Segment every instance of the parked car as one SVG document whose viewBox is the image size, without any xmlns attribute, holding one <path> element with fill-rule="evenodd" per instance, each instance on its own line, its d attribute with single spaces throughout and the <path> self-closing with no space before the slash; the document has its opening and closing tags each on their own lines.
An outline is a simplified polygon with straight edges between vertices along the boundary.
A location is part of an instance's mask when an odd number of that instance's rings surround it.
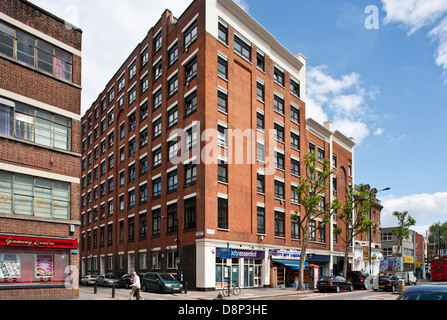
<svg viewBox="0 0 447 320">
<path fill-rule="evenodd" d="M 147 272 L 143 277 L 141 282 L 142 290 L 145 291 L 157 291 L 161 293 L 169 292 L 173 293 L 178 291 L 180 293 L 183 289 L 183 285 L 172 275 L 168 273 L 152 272 Z"/>
<path fill-rule="evenodd" d="M 84 285 L 94 285 L 97 277 L 99 276 L 97 275 L 84 275 L 81 279 L 81 284 Z"/>
<path fill-rule="evenodd" d="M 118 279 L 115 275 L 111 274 L 101 274 L 96 278 L 96 282 L 98 286 L 102 285 L 103 286 L 113 286 L 113 283 L 115 283 L 115 285 L 118 281 Z"/>
<path fill-rule="evenodd" d="M 396 275 L 381 275 L 383 276 L 379 276 L 378 283 L 378 289 L 374 289 L 374 291 L 376 291 L 380 289 L 387 290 L 393 292 L 398 289 L 399 281 L 400 278 Z"/>
<path fill-rule="evenodd" d="M 119 278 L 117 282 L 117 287 L 120 288 L 124 288 L 129 289 L 131 284 L 132 284 L 132 275 L 130 274 L 125 274 Z"/>
<path fill-rule="evenodd" d="M 409 288 L 396 299 L 398 300 L 447 300 L 447 285 L 419 285 Z"/>
<path fill-rule="evenodd" d="M 365 289 L 366 289 L 365 281 L 369 275 L 370 274 L 364 271 L 349 271 L 347 274 L 347 280 L 351 282 L 354 288 Z"/>
<path fill-rule="evenodd" d="M 317 283 L 317 289 L 321 292 L 328 290 L 339 292 L 341 290 L 346 290 L 353 291 L 353 287 L 352 283 L 348 281 L 344 278 L 340 276 L 328 276 L 321 278 Z"/>
</svg>

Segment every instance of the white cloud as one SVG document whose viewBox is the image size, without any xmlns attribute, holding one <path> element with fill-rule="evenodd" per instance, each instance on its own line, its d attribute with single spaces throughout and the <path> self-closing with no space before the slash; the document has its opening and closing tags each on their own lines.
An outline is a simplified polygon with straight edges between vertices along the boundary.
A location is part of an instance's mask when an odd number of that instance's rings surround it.
<svg viewBox="0 0 447 320">
<path fill-rule="evenodd" d="M 375 136 L 381 136 L 383 134 L 384 130 L 383 128 L 377 128 L 375 132 L 374 133 Z"/>
<path fill-rule="evenodd" d="M 382 227 L 392 227 L 397 226 L 397 219 L 391 214 L 395 211 L 407 211 L 416 221 L 416 226 L 411 228 L 412 229 L 424 235 L 425 235 L 425 230 L 432 224 L 439 221 L 443 222 L 447 221 L 447 192 L 440 192 L 432 194 L 416 194 L 399 197 L 395 197 L 391 195 L 381 198 L 383 207 L 381 218 Z"/>
<path fill-rule="evenodd" d="M 409 29 L 408 36 L 424 27 L 428 27 L 432 29 L 427 34 L 437 45 L 434 55 L 435 63 L 442 68 L 446 74 L 447 72 L 447 0 L 382 0 L 387 15 L 384 20 L 384 24 L 391 23 L 397 23 L 402 25 Z"/>
<path fill-rule="evenodd" d="M 356 143 L 360 144 L 364 139 L 370 135 L 370 121 L 374 116 L 371 111 L 367 101 L 373 100 L 378 93 L 377 88 L 367 88 L 363 87 L 360 75 L 354 72 L 342 76 L 338 78 L 331 76 L 327 66 L 323 66 L 309 67 L 307 73 L 307 88 L 306 117 L 312 118 L 318 122 L 322 123 L 328 120 L 332 120 L 335 128 L 347 136 L 354 138 Z"/>
</svg>

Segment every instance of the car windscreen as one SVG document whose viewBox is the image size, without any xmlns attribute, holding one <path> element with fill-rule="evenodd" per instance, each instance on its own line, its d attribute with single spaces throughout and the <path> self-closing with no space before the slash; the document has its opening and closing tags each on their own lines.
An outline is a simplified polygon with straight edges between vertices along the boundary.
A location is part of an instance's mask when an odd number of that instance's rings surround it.
<svg viewBox="0 0 447 320">
<path fill-rule="evenodd" d="M 159 274 L 160 278 L 163 280 L 171 281 L 175 281 L 176 279 L 170 274 Z"/>
<path fill-rule="evenodd" d="M 408 292 L 403 295 L 399 300 L 447 300 L 447 292 Z"/>
</svg>

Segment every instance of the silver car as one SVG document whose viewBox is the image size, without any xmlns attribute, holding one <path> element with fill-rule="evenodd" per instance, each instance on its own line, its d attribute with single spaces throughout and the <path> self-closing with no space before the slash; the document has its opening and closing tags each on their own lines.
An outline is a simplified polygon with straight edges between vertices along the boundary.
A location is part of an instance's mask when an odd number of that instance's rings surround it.
<svg viewBox="0 0 447 320">
<path fill-rule="evenodd" d="M 113 283 L 117 284 L 118 280 L 118 279 L 115 275 L 111 274 L 100 274 L 96 279 L 96 284 L 99 286 L 113 286 Z"/>
<path fill-rule="evenodd" d="M 99 275 L 84 275 L 81 280 L 81 284 L 84 285 L 94 285 L 98 276 Z"/>
</svg>

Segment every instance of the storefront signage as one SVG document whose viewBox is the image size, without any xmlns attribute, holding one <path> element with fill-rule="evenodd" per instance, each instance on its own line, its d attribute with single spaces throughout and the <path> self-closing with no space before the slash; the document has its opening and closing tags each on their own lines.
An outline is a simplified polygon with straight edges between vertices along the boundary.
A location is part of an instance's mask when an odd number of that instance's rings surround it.
<svg viewBox="0 0 447 320">
<path fill-rule="evenodd" d="M 245 250 L 231 249 L 231 257 L 234 258 L 245 258 L 260 259 L 264 259 L 265 255 L 265 252 L 263 251 L 249 250 Z M 225 249 L 218 248 L 216 253 L 219 257 L 220 255 L 220 250 L 227 250 Z"/>
<path fill-rule="evenodd" d="M 64 239 L 42 238 L 30 237 L 10 235 L 0 235 L 0 246 L 11 246 L 28 247 L 51 248 L 59 248 L 76 249 L 78 245 L 77 244 L 77 239 Z"/>
<path fill-rule="evenodd" d="M 290 253 L 278 252 L 273 256 L 271 257 L 274 259 L 298 259 L 300 258 L 300 254 L 298 253 Z"/>
</svg>

